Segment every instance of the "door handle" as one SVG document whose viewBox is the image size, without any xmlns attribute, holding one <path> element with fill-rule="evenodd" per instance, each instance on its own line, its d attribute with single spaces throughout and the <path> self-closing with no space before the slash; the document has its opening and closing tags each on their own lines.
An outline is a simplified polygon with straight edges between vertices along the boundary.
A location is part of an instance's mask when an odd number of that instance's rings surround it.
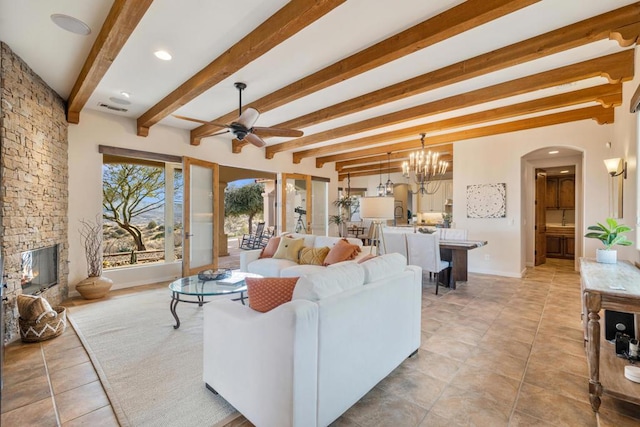
<svg viewBox="0 0 640 427">
<path fill-rule="evenodd" d="M 185 233 L 185 239 L 190 239 L 188 238 L 193 237 L 193 234 L 189 233 Z"/>
</svg>

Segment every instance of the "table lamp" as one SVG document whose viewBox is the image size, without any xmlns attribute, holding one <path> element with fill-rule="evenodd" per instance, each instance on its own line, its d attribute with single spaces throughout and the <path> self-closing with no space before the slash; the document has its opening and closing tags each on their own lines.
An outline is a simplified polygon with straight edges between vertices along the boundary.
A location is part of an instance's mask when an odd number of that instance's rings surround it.
<svg viewBox="0 0 640 427">
<path fill-rule="evenodd" d="M 394 197 L 362 197 L 360 200 L 360 216 L 364 219 L 371 220 L 374 228 L 372 236 L 372 240 L 371 253 L 373 253 L 373 247 L 376 246 L 376 254 L 380 254 L 380 244 L 386 254 L 386 246 L 384 242 L 384 238 L 382 228 L 383 221 L 394 218 Z"/>
</svg>

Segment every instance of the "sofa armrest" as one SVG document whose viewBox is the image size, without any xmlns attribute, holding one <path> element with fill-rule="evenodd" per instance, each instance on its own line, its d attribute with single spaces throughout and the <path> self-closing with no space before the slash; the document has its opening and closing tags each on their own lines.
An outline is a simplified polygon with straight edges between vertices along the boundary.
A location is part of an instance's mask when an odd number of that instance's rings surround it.
<svg viewBox="0 0 640 427">
<path fill-rule="evenodd" d="M 286 303 L 266 313 L 260 313 L 231 300 L 222 300 L 209 303 L 204 307 L 203 380 L 255 425 L 264 426 L 312 426 L 316 425 L 318 332 L 318 305 L 309 301 L 297 300 Z"/>
<path fill-rule="evenodd" d="M 244 272 L 248 272 L 248 265 L 249 263 L 258 259 L 262 250 L 263 249 L 257 249 L 255 250 L 249 250 L 240 252 L 240 271 Z"/>
</svg>

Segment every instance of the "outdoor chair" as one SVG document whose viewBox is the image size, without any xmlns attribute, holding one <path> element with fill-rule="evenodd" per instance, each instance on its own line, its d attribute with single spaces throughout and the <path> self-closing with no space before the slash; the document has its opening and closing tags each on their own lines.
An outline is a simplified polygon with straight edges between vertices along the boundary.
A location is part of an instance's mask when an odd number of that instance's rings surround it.
<svg viewBox="0 0 640 427">
<path fill-rule="evenodd" d="M 263 235 L 265 226 L 265 222 L 259 222 L 254 233 L 244 234 L 241 241 L 240 246 L 241 249 L 255 249 L 260 248 L 266 245 L 266 240 L 263 245 Z"/>
</svg>

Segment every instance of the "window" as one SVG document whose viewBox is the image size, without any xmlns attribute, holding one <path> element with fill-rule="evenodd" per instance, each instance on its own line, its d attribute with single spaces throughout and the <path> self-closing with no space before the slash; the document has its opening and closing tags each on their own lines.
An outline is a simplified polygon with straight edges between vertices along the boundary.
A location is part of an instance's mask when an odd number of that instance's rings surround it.
<svg viewBox="0 0 640 427">
<path fill-rule="evenodd" d="M 182 258 L 182 198 L 183 180 L 181 163 L 136 158 L 103 153 L 103 264 L 105 269 L 153 263 L 173 262 Z"/>
</svg>

